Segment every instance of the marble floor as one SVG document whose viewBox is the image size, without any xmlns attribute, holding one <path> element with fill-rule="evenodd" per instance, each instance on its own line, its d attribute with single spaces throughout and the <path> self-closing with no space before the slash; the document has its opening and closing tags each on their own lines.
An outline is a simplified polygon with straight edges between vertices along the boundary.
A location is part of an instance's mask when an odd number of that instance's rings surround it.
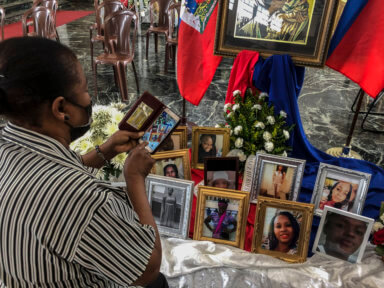
<svg viewBox="0 0 384 288">
<path fill-rule="evenodd" d="M 353 116 L 350 108 L 359 89 L 357 85 L 339 73 L 327 68 L 321 69 L 307 68 L 303 87 L 299 100 L 300 112 L 304 128 L 308 138 L 314 146 L 324 151 L 331 147 L 341 146 L 345 143 Z M 154 42 L 151 38 L 149 50 L 149 60 L 145 59 L 145 33 L 147 26 L 143 23 L 141 32 L 136 41 L 135 63 L 139 78 L 140 92 L 148 91 L 159 98 L 173 110 L 181 115 L 182 107 L 182 99 L 179 93 L 174 70 L 170 69 L 168 74 L 164 74 L 164 41 L 160 39 L 159 54 L 154 54 Z M 122 99 L 114 83 L 112 67 L 100 65 L 98 71 L 98 95 L 94 94 L 94 83 L 90 57 L 89 38 L 89 27 L 94 21 L 93 14 L 57 28 L 62 42 L 74 50 L 82 64 L 88 79 L 90 92 L 97 104 L 105 104 Z M 224 121 L 222 111 L 233 59 L 224 59 L 217 70 L 212 83 L 199 106 L 186 103 L 186 118 L 200 126 L 213 126 Z M 352 141 L 352 149 L 362 155 L 364 159 L 384 167 L 384 134 L 380 134 L 362 131 L 360 127 L 362 116 L 360 114 Z M 128 67 L 127 78 L 129 97 L 128 105 L 138 98 L 132 68 Z M 72 1 L 72 10 L 88 10 L 93 8 L 91 1 Z M 384 117 L 370 117 L 367 121 L 367 126 L 374 127 L 384 130 Z M 367 95 L 364 100 L 362 109 L 365 109 L 372 100 Z M 95 55 L 102 52 L 102 44 L 95 44 Z M 383 103 L 379 102 L 375 111 L 381 112 L 384 110 Z"/>
</svg>

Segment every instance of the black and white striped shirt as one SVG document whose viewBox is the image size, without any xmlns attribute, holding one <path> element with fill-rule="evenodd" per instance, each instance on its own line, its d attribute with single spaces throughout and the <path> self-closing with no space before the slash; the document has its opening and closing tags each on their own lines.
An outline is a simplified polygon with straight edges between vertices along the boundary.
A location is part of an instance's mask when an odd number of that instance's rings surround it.
<svg viewBox="0 0 384 288">
<path fill-rule="evenodd" d="M 112 287 L 127 286 L 135 281 L 144 271 L 154 248 L 155 234 L 153 227 L 140 224 L 128 198 L 123 191 L 95 178 L 94 170 L 84 166 L 79 155 L 67 149 L 54 139 L 9 123 L 3 130 L 0 139 L 0 287 Z"/>
</svg>

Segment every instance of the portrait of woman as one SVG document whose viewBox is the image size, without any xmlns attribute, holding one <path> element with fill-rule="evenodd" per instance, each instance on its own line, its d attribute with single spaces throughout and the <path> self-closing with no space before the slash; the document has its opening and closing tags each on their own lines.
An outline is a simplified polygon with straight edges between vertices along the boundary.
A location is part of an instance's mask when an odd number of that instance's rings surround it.
<svg viewBox="0 0 384 288">
<path fill-rule="evenodd" d="M 216 139 L 216 135 L 206 134 L 201 134 L 198 149 L 198 162 L 203 164 L 205 156 L 206 157 L 213 157 L 217 156 Z"/>
<path fill-rule="evenodd" d="M 287 167 L 285 167 L 281 165 L 277 165 L 276 171 L 273 174 L 272 179 L 274 194 L 275 198 L 280 198 L 280 196 L 281 186 L 283 185 L 286 175 L 286 173 Z"/>
<path fill-rule="evenodd" d="M 295 169 L 290 167 L 279 164 L 270 163 L 266 163 L 263 167 L 262 178 L 260 188 L 260 195 L 274 198 L 286 200 L 290 199 L 290 193 L 292 192 L 294 181 L 293 183 Z"/>
<path fill-rule="evenodd" d="M 169 187 L 167 189 L 167 195 L 163 197 L 161 209 L 160 220 L 160 224 L 163 226 L 174 228 L 175 224 L 176 206 L 176 197 L 172 194 L 174 193 L 174 189 Z"/>
<path fill-rule="evenodd" d="M 319 209 L 323 210 L 325 205 L 337 208 L 344 210 L 348 210 L 348 207 L 352 207 L 354 199 L 351 199 L 352 195 L 353 187 L 351 183 L 342 181 L 336 181 L 332 179 L 326 179 L 326 183 L 333 183 L 333 185 L 329 186 L 325 183 L 323 190 L 322 198 L 319 205 Z"/>
<path fill-rule="evenodd" d="M 268 250 L 271 250 L 289 254 L 291 255 L 297 253 L 297 241 L 299 237 L 300 233 L 300 226 L 298 222 L 294 216 L 290 212 L 286 211 L 280 211 L 272 218 L 269 224 L 269 230 L 268 234 L 267 243 L 262 244 L 262 247 Z"/>
<path fill-rule="evenodd" d="M 227 211 L 229 201 L 226 199 L 218 199 L 218 209 L 214 209 L 213 212 L 211 207 L 206 208 L 206 212 L 207 216 L 204 220 L 205 226 L 213 233 L 210 235 L 205 235 L 203 236 L 226 240 L 230 240 L 230 234 L 236 231 L 237 227 L 237 218 L 236 220 L 237 211 Z"/>
<path fill-rule="evenodd" d="M 164 174 L 164 176 L 175 178 L 179 178 L 179 176 L 178 169 L 176 165 L 172 163 L 173 164 L 168 164 L 164 166 L 163 170 Z"/>
<path fill-rule="evenodd" d="M 184 179 L 185 175 L 183 165 L 183 159 L 182 157 L 178 157 L 176 158 L 169 158 L 162 160 L 157 160 L 154 166 L 154 171 L 151 173 L 158 175 L 176 178 L 180 179 Z"/>
</svg>

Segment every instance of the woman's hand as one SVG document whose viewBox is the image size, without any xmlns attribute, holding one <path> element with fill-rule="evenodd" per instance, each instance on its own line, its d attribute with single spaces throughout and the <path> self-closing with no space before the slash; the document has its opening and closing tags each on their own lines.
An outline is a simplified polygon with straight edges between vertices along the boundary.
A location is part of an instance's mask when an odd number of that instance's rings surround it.
<svg viewBox="0 0 384 288">
<path fill-rule="evenodd" d="M 117 155 L 124 152 L 128 152 L 132 149 L 138 145 L 138 139 L 143 136 L 144 132 L 132 132 L 119 130 L 113 134 L 105 143 L 100 146 L 100 148 L 107 160 L 114 158 Z"/>
<path fill-rule="evenodd" d="M 124 173 L 125 179 L 135 177 L 141 177 L 145 178 L 149 173 L 154 165 L 155 161 L 151 156 L 149 152 L 145 149 L 146 143 L 141 143 L 136 146 L 129 154 L 125 162 L 124 167 Z"/>
</svg>

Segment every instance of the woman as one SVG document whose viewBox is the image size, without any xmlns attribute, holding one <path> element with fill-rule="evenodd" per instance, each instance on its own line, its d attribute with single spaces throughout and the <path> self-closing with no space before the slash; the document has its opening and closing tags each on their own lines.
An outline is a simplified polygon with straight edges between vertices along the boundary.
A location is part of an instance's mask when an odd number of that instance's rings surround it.
<svg viewBox="0 0 384 288">
<path fill-rule="evenodd" d="M 173 188 L 168 188 L 168 195 L 163 197 L 161 212 L 160 222 L 162 226 L 165 226 L 173 228 L 174 227 L 176 210 L 176 198 L 173 194 Z"/>
<path fill-rule="evenodd" d="M 87 83 L 79 62 L 73 52 L 66 47 L 53 41 L 37 37 L 10 38 L 0 43 L 0 116 L 4 115 L 9 122 L 3 130 L 0 140 L 0 250 L 0 286 L 13 287 L 24 286 L 65 287 L 146 285 L 154 281 L 166 283 L 164 279 L 158 278 L 161 259 L 161 246 L 157 229 L 145 192 L 144 180 L 154 163 L 143 144 L 137 145 L 137 139 L 143 135 L 119 130 L 105 143 L 88 154 L 81 156 L 70 150 L 69 144 L 88 130 L 92 121 L 92 102 L 87 90 Z M 100 168 L 108 161 L 119 153 L 130 151 L 124 166 L 127 193 L 95 178 L 96 168 Z"/>
<path fill-rule="evenodd" d="M 325 205 L 337 208 L 344 210 L 348 210 L 348 207 L 350 200 L 352 192 L 352 186 L 350 183 L 341 181 L 337 181 L 332 187 L 326 199 L 321 201 L 319 207 L 322 211 L 323 210 Z"/>
<path fill-rule="evenodd" d="M 272 179 L 274 194 L 275 198 L 278 199 L 280 198 L 281 187 L 283 184 L 286 176 L 285 167 L 281 166 L 283 165 L 278 165 L 276 169 L 273 174 Z"/>
<path fill-rule="evenodd" d="M 296 254 L 297 250 L 296 243 L 299 237 L 300 231 L 300 227 L 298 223 L 291 213 L 286 211 L 282 211 L 273 217 L 270 223 L 268 238 L 269 244 L 268 242 L 269 250 L 271 250 L 289 254 Z"/>
<path fill-rule="evenodd" d="M 215 139 L 213 135 L 206 134 L 202 134 L 200 138 L 200 143 L 198 147 L 198 163 L 204 163 L 204 158 L 207 157 L 216 157 L 217 150 L 215 144 Z"/>
</svg>

